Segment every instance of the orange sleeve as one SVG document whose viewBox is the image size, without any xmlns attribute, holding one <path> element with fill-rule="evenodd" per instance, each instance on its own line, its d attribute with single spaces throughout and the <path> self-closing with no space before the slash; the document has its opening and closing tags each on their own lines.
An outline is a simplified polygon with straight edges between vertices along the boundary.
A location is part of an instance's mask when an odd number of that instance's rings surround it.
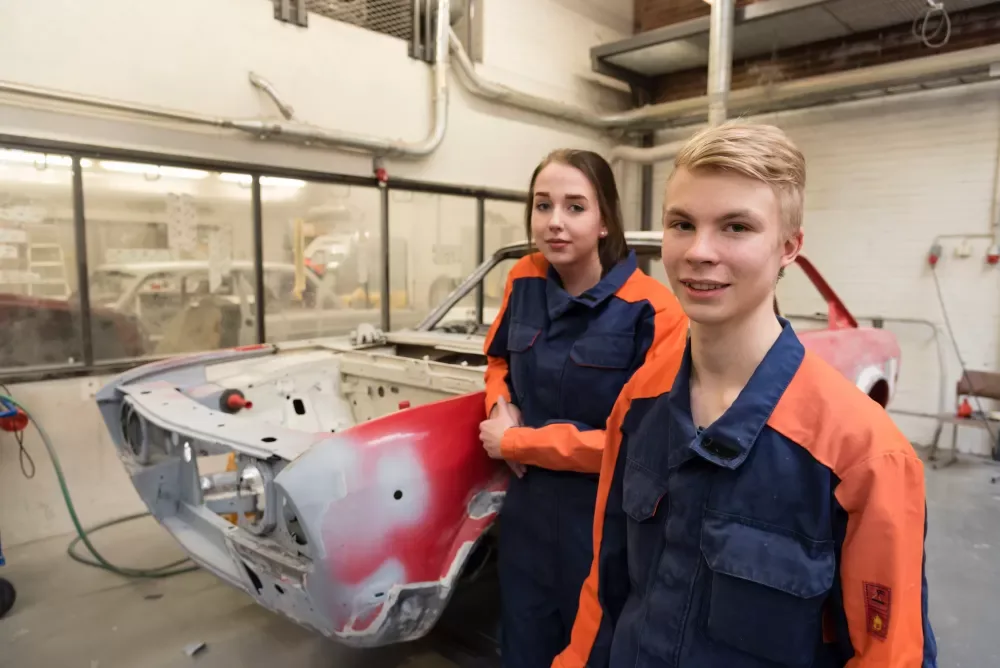
<svg viewBox="0 0 1000 668">
<path fill-rule="evenodd" d="M 506 430 L 501 441 L 501 454 L 504 459 L 554 470 L 564 470 L 588 473 L 599 473 L 606 434 L 605 430 L 580 428 L 576 424 L 568 422 L 556 422 L 537 428 L 515 427 Z"/>
<path fill-rule="evenodd" d="M 510 428 L 505 431 L 501 444 L 501 452 L 504 459 L 554 470 L 564 470 L 588 473 L 599 473 L 606 436 L 606 431 L 566 421 L 558 421 L 536 428 Z M 688 321 L 678 303 L 666 301 L 665 306 L 644 321 L 639 337 L 644 341 L 633 364 L 633 373 L 648 361 L 666 351 L 676 354 L 683 349 L 686 342 Z M 493 408 L 488 399 L 488 409 Z"/>
<path fill-rule="evenodd" d="M 932 636 L 926 614 L 926 584 L 924 576 L 925 488 L 923 465 L 916 455 L 902 451 L 889 451 L 859 462 L 845 472 L 836 491 L 836 498 L 848 515 L 840 568 L 844 611 L 854 655 L 846 668 L 910 668 L 924 665 L 925 643 Z"/>
</svg>

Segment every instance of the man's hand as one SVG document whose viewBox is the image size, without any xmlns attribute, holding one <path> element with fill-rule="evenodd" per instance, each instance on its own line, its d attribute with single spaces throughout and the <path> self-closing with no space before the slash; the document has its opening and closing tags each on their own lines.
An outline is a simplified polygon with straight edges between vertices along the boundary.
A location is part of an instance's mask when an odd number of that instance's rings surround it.
<svg viewBox="0 0 1000 668">
<path fill-rule="evenodd" d="M 490 418 L 480 424 L 480 435 L 484 448 L 489 456 L 494 459 L 502 459 L 501 444 L 503 434 L 509 427 L 518 427 L 522 425 L 522 418 L 520 410 L 515 406 L 511 405 L 501 396 L 491 412 Z M 518 462 L 506 461 L 508 465 L 518 477 L 522 477 L 526 469 L 524 465 Z"/>
</svg>

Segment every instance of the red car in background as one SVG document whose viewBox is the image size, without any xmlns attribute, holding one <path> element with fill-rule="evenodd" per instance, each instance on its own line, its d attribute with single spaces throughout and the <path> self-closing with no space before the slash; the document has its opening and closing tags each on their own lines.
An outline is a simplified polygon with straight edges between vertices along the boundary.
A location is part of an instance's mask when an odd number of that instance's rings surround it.
<svg viewBox="0 0 1000 668">
<path fill-rule="evenodd" d="M 0 370 L 9 371 L 27 367 L 39 367 L 80 363 L 83 359 L 79 303 L 74 300 L 29 297 L 0 292 Z M 91 308 L 91 325 L 95 359 L 101 361 L 142 357 L 147 351 L 147 341 L 143 329 L 135 318 L 104 308 Z"/>
</svg>

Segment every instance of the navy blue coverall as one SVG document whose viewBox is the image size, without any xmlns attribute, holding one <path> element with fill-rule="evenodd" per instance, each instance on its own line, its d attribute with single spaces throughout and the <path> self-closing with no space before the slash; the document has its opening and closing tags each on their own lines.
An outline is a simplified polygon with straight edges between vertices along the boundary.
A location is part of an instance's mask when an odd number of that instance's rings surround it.
<svg viewBox="0 0 1000 668">
<path fill-rule="evenodd" d="M 570 646 L 552 664 L 558 668 L 935 668 L 936 644 L 927 615 L 927 584 L 924 576 L 925 494 L 922 462 L 883 408 L 815 353 L 806 350 L 786 320 L 781 320 L 783 331 L 734 402 L 712 425 L 694 425 L 690 405 L 690 348 L 674 360 L 662 355 L 638 371 L 624 390 L 608 423 L 608 445 L 602 468 L 594 527 L 598 555 L 584 588 Z"/>
<path fill-rule="evenodd" d="M 501 310 L 487 335 L 486 409 L 489 414 L 501 396 L 521 410 L 523 426 L 507 429 L 501 443 L 502 457 L 528 466 L 523 478 L 512 478 L 499 519 L 500 541 L 498 564 L 501 588 L 502 619 L 501 650 L 505 665 L 520 668 L 545 668 L 568 643 L 582 584 L 590 569 L 593 552 L 592 530 L 598 477 L 605 438 L 604 426 L 619 392 L 638 367 L 666 341 L 683 341 L 688 322 L 672 292 L 637 268 L 634 252 L 608 271 L 597 285 L 575 298 L 563 288 L 557 274 L 538 253 L 522 258 L 510 271 Z"/>
</svg>

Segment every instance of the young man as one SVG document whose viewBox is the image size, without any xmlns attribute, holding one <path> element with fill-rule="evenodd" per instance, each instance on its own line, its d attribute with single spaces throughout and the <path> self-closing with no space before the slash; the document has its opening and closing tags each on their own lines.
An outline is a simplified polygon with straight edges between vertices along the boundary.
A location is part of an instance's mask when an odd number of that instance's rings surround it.
<svg viewBox="0 0 1000 668">
<path fill-rule="evenodd" d="M 883 409 L 835 370 L 804 348 L 786 321 L 774 315 L 774 292 L 780 273 L 801 250 L 805 163 L 802 155 L 778 128 L 731 122 L 697 133 L 678 155 L 665 193 L 663 261 L 670 283 L 692 323 L 683 358 L 659 357 L 643 366 L 624 389 L 609 420 L 594 524 L 595 559 L 584 588 L 570 646 L 553 662 L 557 668 L 596 667 L 753 668 L 771 667 L 928 668 L 936 667 L 936 646 L 928 620 L 924 571 L 925 493 L 922 463 Z"/>
</svg>

